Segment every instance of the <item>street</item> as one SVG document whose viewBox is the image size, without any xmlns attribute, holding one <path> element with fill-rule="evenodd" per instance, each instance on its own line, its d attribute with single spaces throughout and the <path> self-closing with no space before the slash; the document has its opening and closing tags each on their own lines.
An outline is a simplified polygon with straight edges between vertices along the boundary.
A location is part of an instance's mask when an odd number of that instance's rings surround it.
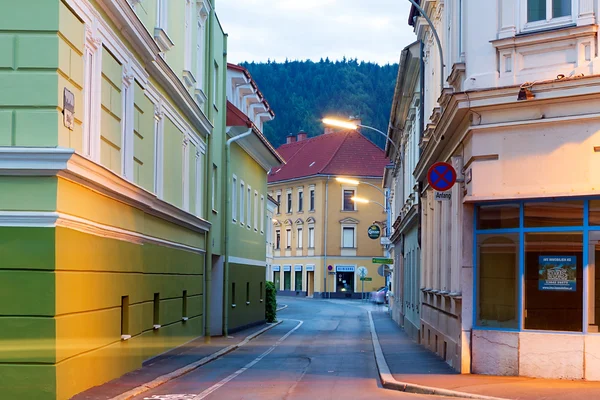
<svg viewBox="0 0 600 400">
<path fill-rule="evenodd" d="M 278 298 L 279 304 L 287 304 L 287 308 L 278 312 L 278 320 L 284 320 L 281 324 L 239 349 L 186 375 L 139 395 L 135 399 L 199 400 L 204 399 L 262 399 L 411 399 L 436 398 L 383 389 L 379 383 L 368 322 L 367 310 L 378 307 L 355 301 Z"/>
</svg>

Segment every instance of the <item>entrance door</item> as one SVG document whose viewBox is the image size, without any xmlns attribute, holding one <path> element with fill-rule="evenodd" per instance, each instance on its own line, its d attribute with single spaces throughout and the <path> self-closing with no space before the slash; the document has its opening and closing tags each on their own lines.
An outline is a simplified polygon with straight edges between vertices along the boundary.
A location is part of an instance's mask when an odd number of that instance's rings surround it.
<svg viewBox="0 0 600 400">
<path fill-rule="evenodd" d="M 310 271 L 308 271 L 307 274 L 307 295 L 308 297 L 312 297 L 314 294 L 314 272 Z"/>
<path fill-rule="evenodd" d="M 273 278 L 275 287 L 277 291 L 279 291 L 281 290 L 280 281 L 280 271 L 274 271 L 273 274 Z"/>
</svg>

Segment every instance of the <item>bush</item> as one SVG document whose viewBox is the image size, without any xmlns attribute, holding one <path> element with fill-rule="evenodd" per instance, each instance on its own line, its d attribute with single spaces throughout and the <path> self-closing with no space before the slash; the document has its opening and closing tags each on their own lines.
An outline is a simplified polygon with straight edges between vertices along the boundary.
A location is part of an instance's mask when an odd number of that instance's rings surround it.
<svg viewBox="0 0 600 400">
<path fill-rule="evenodd" d="M 276 297 L 276 290 L 275 286 L 273 282 L 267 281 L 266 284 L 266 297 L 265 316 L 267 323 L 271 323 L 276 321 L 276 312 L 277 308 Z"/>
</svg>

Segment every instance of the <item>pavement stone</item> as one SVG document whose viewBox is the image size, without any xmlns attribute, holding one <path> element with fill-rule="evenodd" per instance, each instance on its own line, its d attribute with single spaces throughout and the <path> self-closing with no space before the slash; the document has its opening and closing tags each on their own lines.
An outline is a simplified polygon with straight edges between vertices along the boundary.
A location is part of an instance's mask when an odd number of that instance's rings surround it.
<svg viewBox="0 0 600 400">
<path fill-rule="evenodd" d="M 240 331 L 227 337 L 212 337 L 210 343 L 205 343 L 205 337 L 200 337 L 177 348 L 144 362 L 143 367 L 101 385 L 89 389 L 74 396 L 71 400 L 103 400 L 110 399 L 164 375 L 198 361 L 214 353 L 243 341 L 246 337 L 268 326 L 264 324 Z"/>
<path fill-rule="evenodd" d="M 402 382 L 487 396 L 521 400 L 559 400 L 600 399 L 600 382 L 591 382 L 580 380 L 561 380 L 539 379 L 523 377 L 507 377 L 467 374 L 459 374 L 438 356 L 411 340 L 402 329 L 390 317 L 387 312 L 372 312 L 373 321 L 383 353 L 391 373 L 396 380 Z"/>
</svg>

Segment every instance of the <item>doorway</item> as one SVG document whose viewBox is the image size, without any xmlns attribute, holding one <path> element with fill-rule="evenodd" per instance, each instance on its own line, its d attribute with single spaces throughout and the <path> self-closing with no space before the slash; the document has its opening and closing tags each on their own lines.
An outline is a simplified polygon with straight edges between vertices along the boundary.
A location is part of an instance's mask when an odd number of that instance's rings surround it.
<svg viewBox="0 0 600 400">
<path fill-rule="evenodd" d="M 314 293 L 314 272 L 312 271 L 308 271 L 307 274 L 307 296 L 309 297 L 313 297 Z"/>
<path fill-rule="evenodd" d="M 347 293 L 352 294 L 354 291 L 354 272 L 336 272 L 336 292 L 343 293 Z"/>
<path fill-rule="evenodd" d="M 280 271 L 274 271 L 273 274 L 273 281 L 277 292 L 281 290 L 280 281 Z"/>
</svg>

